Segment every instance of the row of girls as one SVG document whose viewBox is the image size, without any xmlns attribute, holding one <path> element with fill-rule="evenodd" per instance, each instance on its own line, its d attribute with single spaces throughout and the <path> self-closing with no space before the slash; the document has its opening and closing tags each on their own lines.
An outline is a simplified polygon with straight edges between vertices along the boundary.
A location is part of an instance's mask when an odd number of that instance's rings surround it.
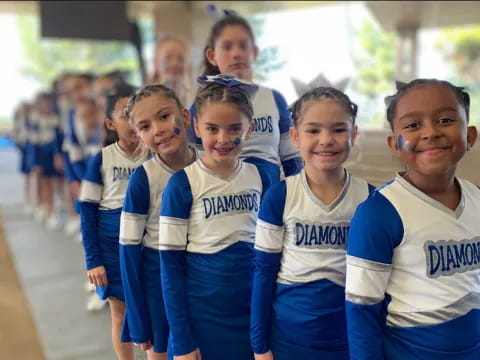
<svg viewBox="0 0 480 360">
<path fill-rule="evenodd" d="M 52 83 L 52 91 L 38 93 L 31 104 L 27 103 L 21 104 L 15 114 L 15 128 L 13 136 L 20 152 L 20 170 L 24 177 L 25 214 L 31 215 L 51 231 L 63 230 L 66 236 L 73 238 L 77 241 L 81 241 L 78 197 L 81 182 L 84 177 L 88 160 L 101 149 L 104 144 L 112 141 L 110 132 L 104 132 L 105 91 L 112 87 L 115 81 L 124 77 L 120 70 L 95 76 L 89 73 L 66 73 Z M 92 311 L 104 308 L 106 303 L 93 294 L 94 286 L 87 284 L 86 289 L 89 295 L 87 302 L 87 310 Z"/>
<path fill-rule="evenodd" d="M 228 14 L 213 25 L 205 50 L 205 73 L 197 79 L 199 86 L 189 112 L 173 87 L 152 83 L 135 92 L 127 83 L 116 83 L 107 95 L 105 124 L 119 139 L 96 154 L 88 164 L 80 192 L 81 220 L 89 280 L 95 285 L 99 296 L 110 301 L 113 347 L 119 359 L 134 359 L 134 343 L 147 352 L 148 359 L 383 359 L 477 359 L 480 355 L 480 334 L 478 308 L 479 261 L 474 262 L 469 250 L 478 252 L 480 189 L 455 176 L 455 165 L 476 140 L 476 128 L 468 126 L 469 96 L 463 89 L 440 80 L 418 80 L 399 85 L 397 93 L 388 99 L 387 117 L 394 133 L 387 139 L 392 151 L 406 163 L 406 171 L 376 190 L 365 181 L 352 175 L 343 167 L 357 136 L 355 121 L 358 108 L 344 93 L 329 87 L 316 88 L 302 95 L 289 110 L 282 96 L 277 92 L 252 83 L 252 64 L 257 52 L 251 27 L 243 18 Z M 454 248 L 462 244 L 463 256 L 455 262 Z M 444 248 L 450 249 L 450 259 L 443 255 Z"/>
</svg>

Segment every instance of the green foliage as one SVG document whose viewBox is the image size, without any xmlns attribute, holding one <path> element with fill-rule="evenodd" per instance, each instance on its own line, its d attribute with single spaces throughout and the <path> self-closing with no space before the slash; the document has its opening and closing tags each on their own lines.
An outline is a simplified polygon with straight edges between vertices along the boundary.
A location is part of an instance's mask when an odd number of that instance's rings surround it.
<svg viewBox="0 0 480 360">
<path fill-rule="evenodd" d="M 25 63 L 23 70 L 24 74 L 40 82 L 44 87 L 48 87 L 52 81 L 65 71 L 104 73 L 116 69 L 133 72 L 138 71 L 138 64 L 135 50 L 131 45 L 117 41 L 102 42 L 98 41 L 40 39 L 39 26 L 39 18 L 27 15 L 20 15 L 18 19 L 18 28 L 24 53 Z"/>
<path fill-rule="evenodd" d="M 470 122 L 474 124 L 480 124 L 480 116 L 476 115 L 480 106 L 480 25 L 467 27 L 444 29 L 440 34 L 436 42 L 436 47 L 443 55 L 447 61 L 451 63 L 455 71 L 455 75 L 448 80 L 455 84 L 466 86 L 471 98 Z"/>
<path fill-rule="evenodd" d="M 259 53 L 254 66 L 255 68 L 255 77 L 254 81 L 259 82 L 263 82 L 268 80 L 271 73 L 278 70 L 282 69 L 286 62 L 278 59 L 278 47 L 274 46 L 270 46 L 259 49 Z M 261 38 L 264 28 L 265 19 L 258 16 L 248 17 L 248 20 L 251 25 L 255 35 L 257 39 Z"/>
<path fill-rule="evenodd" d="M 353 59 L 357 74 L 355 82 L 356 91 L 370 98 L 374 98 L 390 90 L 395 77 L 395 48 L 396 38 L 394 33 L 390 32 L 384 32 L 372 22 L 365 20 L 361 25 L 359 30 L 355 31 L 355 38 L 360 47 L 359 55 L 353 57 Z"/>
<path fill-rule="evenodd" d="M 480 26 L 473 26 L 471 27 L 446 29 L 442 31 L 436 43 L 437 48 L 443 53 L 446 59 L 452 62 L 460 77 L 470 82 L 480 82 Z"/>
</svg>

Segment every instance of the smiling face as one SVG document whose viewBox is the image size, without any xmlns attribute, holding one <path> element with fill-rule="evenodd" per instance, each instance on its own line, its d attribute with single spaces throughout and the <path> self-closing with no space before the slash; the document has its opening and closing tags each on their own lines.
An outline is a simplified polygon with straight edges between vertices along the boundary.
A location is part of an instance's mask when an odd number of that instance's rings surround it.
<svg viewBox="0 0 480 360">
<path fill-rule="evenodd" d="M 295 127 L 291 128 L 290 132 L 294 145 L 299 149 L 304 160 L 306 169 L 310 169 L 314 171 L 330 171 L 338 169 L 347 159 L 356 137 L 357 129 L 353 124 L 350 114 L 346 112 L 344 107 L 338 100 L 328 99 L 313 100 L 305 104 L 301 117 Z"/>
<path fill-rule="evenodd" d="M 214 170 L 220 168 L 236 166 L 238 156 L 246 140 L 250 137 L 252 130 L 252 123 L 244 113 L 240 111 L 239 107 L 234 104 L 226 102 L 214 102 L 205 104 L 197 116 L 195 123 L 195 132 L 201 139 L 205 154 L 204 161 L 207 166 Z"/>
<path fill-rule="evenodd" d="M 248 31 L 241 25 L 230 25 L 224 27 L 215 42 L 213 49 L 207 48 L 206 55 L 209 61 L 212 65 L 217 66 L 222 74 L 232 75 L 239 78 L 251 81 L 252 77 L 252 65 L 258 54 L 258 50 L 253 41 Z"/>
<path fill-rule="evenodd" d="M 468 127 L 465 109 L 458 101 L 453 91 L 445 85 L 437 84 L 427 84 L 414 87 L 406 92 L 399 100 L 396 106 L 396 111 L 393 121 L 393 135 L 388 138 L 389 145 L 395 155 L 403 160 L 407 168 L 407 174 L 413 180 L 437 176 L 453 176 L 458 162 L 474 143 L 476 139 L 476 127 Z"/>
<path fill-rule="evenodd" d="M 175 154 L 185 145 L 186 139 L 186 129 L 189 126 L 190 120 L 188 109 L 180 110 L 174 99 L 170 99 L 161 94 L 154 94 L 140 100 L 133 108 L 130 115 L 130 119 L 137 133 L 141 142 L 152 151 L 165 156 L 169 156 Z"/>
</svg>

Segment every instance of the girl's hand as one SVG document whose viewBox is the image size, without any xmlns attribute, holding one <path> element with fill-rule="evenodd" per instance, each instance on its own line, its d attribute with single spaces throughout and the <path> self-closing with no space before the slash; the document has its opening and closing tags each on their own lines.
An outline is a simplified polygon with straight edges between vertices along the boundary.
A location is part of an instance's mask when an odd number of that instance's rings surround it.
<svg viewBox="0 0 480 360">
<path fill-rule="evenodd" d="M 254 354 L 254 356 L 255 360 L 274 360 L 274 359 L 273 355 L 271 351 L 266 352 L 268 353 L 260 354 Z"/>
<path fill-rule="evenodd" d="M 108 284 L 107 276 L 106 271 L 104 266 L 99 266 L 97 267 L 92 269 L 88 271 L 87 272 L 87 277 L 89 282 L 96 286 L 107 286 Z"/>
<path fill-rule="evenodd" d="M 78 198 L 80 194 L 80 186 L 81 186 L 79 181 L 74 181 L 69 184 L 69 189 L 71 194 L 74 198 Z"/>
<path fill-rule="evenodd" d="M 147 351 L 151 349 L 152 347 L 151 341 L 149 339 L 149 341 L 142 343 L 135 343 L 135 345 L 139 347 L 142 351 Z"/>
<path fill-rule="evenodd" d="M 200 351 L 198 348 L 191 352 L 191 353 L 179 356 L 174 356 L 174 360 L 201 360 L 201 356 Z"/>
</svg>

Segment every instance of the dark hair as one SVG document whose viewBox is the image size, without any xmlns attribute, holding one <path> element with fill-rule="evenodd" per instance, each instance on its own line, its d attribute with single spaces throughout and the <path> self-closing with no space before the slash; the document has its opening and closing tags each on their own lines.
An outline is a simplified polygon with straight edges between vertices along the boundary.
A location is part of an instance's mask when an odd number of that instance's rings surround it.
<svg viewBox="0 0 480 360">
<path fill-rule="evenodd" d="M 73 77 L 77 77 L 85 80 L 89 83 L 92 83 L 95 79 L 95 75 L 91 73 L 87 73 L 88 72 L 84 73 L 75 73 L 70 75 Z"/>
<path fill-rule="evenodd" d="M 297 126 L 300 119 L 303 115 L 305 104 L 311 101 L 315 100 L 317 101 L 325 99 L 331 99 L 336 101 L 340 103 L 344 108 L 347 113 L 351 116 L 353 124 L 355 124 L 355 121 L 358 110 L 358 106 L 350 100 L 350 98 L 343 92 L 332 87 L 318 87 L 308 91 L 305 93 L 291 105 L 290 109 L 294 126 Z"/>
<path fill-rule="evenodd" d="M 252 120 L 254 112 L 250 97 L 245 90 L 237 86 L 229 87 L 216 83 L 208 83 L 199 88 L 196 95 L 194 105 L 197 118 L 205 104 L 212 103 L 230 103 L 236 105 L 243 114 L 246 115 L 249 120 Z"/>
<path fill-rule="evenodd" d="M 105 94 L 106 100 L 105 110 L 105 114 L 106 118 L 112 120 L 112 115 L 116 105 L 119 99 L 129 97 L 135 95 L 136 88 L 126 82 L 122 81 L 116 81 L 112 88 L 108 89 Z"/>
<path fill-rule="evenodd" d="M 386 112 L 387 120 L 393 130 L 393 123 L 396 113 L 396 107 L 399 100 L 411 89 L 418 86 L 427 85 L 442 85 L 452 90 L 456 97 L 459 104 L 463 106 L 465 110 L 468 124 L 469 118 L 470 97 L 463 87 L 458 87 L 445 80 L 431 79 L 425 79 L 421 78 L 413 80 L 408 83 L 396 82 L 396 86 L 397 90 L 395 94 L 385 97 L 385 103 L 387 107 Z"/>
<path fill-rule="evenodd" d="M 126 82 L 117 79 L 112 88 L 107 91 L 105 95 L 106 97 L 105 115 L 106 119 L 113 120 L 112 114 L 119 99 L 123 98 L 127 98 L 134 95 L 136 88 Z M 106 127 L 106 123 L 104 125 L 105 134 L 103 142 L 103 146 L 107 146 L 118 141 L 119 140 L 117 132 L 111 130 Z"/>
<path fill-rule="evenodd" d="M 97 103 L 96 102 L 93 98 L 87 97 L 85 98 L 83 98 L 78 101 L 78 105 L 82 104 L 86 104 L 91 105 L 97 107 Z"/>
<path fill-rule="evenodd" d="M 152 85 L 147 85 L 137 91 L 135 95 L 131 96 L 128 102 L 126 107 L 125 112 L 131 122 L 131 114 L 136 104 L 146 97 L 149 97 L 153 95 L 162 95 L 169 99 L 174 100 L 179 109 L 182 110 L 183 106 L 181 102 L 175 92 L 171 89 L 163 85 L 159 84 L 150 84 Z"/>
<path fill-rule="evenodd" d="M 231 14 L 224 17 L 219 20 L 212 26 L 203 54 L 204 60 L 204 70 L 203 75 L 216 75 L 221 73 L 220 69 L 216 66 L 210 63 L 206 55 L 207 49 L 214 49 L 215 43 L 225 27 L 238 25 L 243 27 L 248 34 L 251 38 L 252 42 L 255 43 L 255 39 L 253 31 L 248 21 L 237 15 Z"/>
<path fill-rule="evenodd" d="M 53 102 L 54 101 L 54 97 L 53 93 L 45 91 L 37 93 L 36 98 L 39 99 L 43 99 L 47 101 Z"/>
</svg>

